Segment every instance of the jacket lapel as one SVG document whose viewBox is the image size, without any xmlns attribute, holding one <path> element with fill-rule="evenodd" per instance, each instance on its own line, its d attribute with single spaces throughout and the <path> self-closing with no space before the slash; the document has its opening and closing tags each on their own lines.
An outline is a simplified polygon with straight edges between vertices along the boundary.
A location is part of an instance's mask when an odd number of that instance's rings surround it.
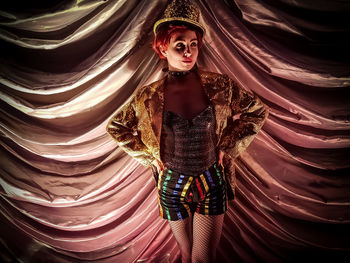
<svg viewBox="0 0 350 263">
<path fill-rule="evenodd" d="M 219 145 L 223 131 L 226 126 L 228 117 L 231 112 L 228 105 L 229 105 L 228 97 L 224 94 L 223 90 L 216 86 L 216 80 L 212 79 L 206 79 L 206 73 L 199 70 L 199 74 L 201 79 L 202 86 L 207 96 L 214 108 L 215 117 L 216 123 L 216 127 L 217 145 Z"/>
<path fill-rule="evenodd" d="M 150 139 L 153 143 L 153 149 L 155 150 L 153 154 L 160 160 L 160 151 L 159 153 L 160 145 L 160 140 L 162 125 L 163 112 L 164 102 L 164 88 L 165 78 L 164 78 L 154 83 L 152 87 L 152 91 L 149 95 L 149 98 L 145 100 L 144 104 L 150 121 L 152 130 L 151 130 L 149 135 Z"/>
</svg>

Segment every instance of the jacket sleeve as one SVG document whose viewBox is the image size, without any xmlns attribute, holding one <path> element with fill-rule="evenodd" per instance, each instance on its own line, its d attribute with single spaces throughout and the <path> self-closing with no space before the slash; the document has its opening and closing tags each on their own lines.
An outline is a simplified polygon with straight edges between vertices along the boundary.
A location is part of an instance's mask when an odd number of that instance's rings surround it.
<svg viewBox="0 0 350 263">
<path fill-rule="evenodd" d="M 230 91 L 229 93 L 231 98 L 230 103 L 231 114 L 227 121 L 227 124 L 223 132 L 222 140 L 219 146 L 219 149 L 232 158 L 238 157 L 249 145 L 260 130 L 268 116 L 268 110 L 267 108 L 256 95 L 246 91 L 238 86 L 232 79 L 228 78 L 228 83 Z"/>
<path fill-rule="evenodd" d="M 121 148 L 128 154 L 134 158 L 138 161 L 143 165 L 148 167 L 152 167 L 152 162 L 154 158 L 148 149 L 146 145 L 142 142 L 138 128 L 138 119 L 136 115 L 135 104 L 135 96 L 131 101 L 122 107 L 110 120 L 106 128 L 107 131 Z"/>
</svg>

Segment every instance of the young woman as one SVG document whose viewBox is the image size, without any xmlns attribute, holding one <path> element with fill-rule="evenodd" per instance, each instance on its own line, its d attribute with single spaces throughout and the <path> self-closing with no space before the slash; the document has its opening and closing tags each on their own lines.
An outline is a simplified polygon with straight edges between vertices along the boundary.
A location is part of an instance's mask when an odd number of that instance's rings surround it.
<svg viewBox="0 0 350 263">
<path fill-rule="evenodd" d="M 166 77 L 140 89 L 133 97 L 131 101 L 114 115 L 107 126 L 107 131 L 125 151 L 143 164 L 152 168 L 158 190 L 158 200 L 160 216 L 168 220 L 181 252 L 182 262 L 215 262 L 216 248 L 220 239 L 224 215 L 229 200 L 233 199 L 235 186 L 233 161 L 249 144 L 261 128 L 267 116 L 267 110 L 258 98 L 238 87 L 236 83 L 226 75 L 200 70 L 195 66 L 205 30 L 199 22 L 199 8 L 188 0 L 175 0 L 166 9 L 163 18 L 156 22 L 154 26 L 155 37 L 153 47 L 161 59 L 166 59 L 168 64 Z"/>
</svg>

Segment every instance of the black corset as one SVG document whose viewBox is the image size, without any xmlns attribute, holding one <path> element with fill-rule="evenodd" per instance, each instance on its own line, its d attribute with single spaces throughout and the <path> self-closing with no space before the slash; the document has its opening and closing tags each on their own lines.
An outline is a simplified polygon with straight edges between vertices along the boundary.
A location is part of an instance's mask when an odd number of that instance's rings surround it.
<svg viewBox="0 0 350 263">
<path fill-rule="evenodd" d="M 215 124 L 215 116 L 212 108 L 210 105 L 190 121 L 183 118 L 177 114 L 170 111 L 165 111 L 163 115 L 163 120 L 161 140 L 161 157 L 166 167 L 181 173 L 192 175 L 197 175 L 204 171 L 216 162 L 216 151 L 215 147 L 216 143 Z"/>
</svg>

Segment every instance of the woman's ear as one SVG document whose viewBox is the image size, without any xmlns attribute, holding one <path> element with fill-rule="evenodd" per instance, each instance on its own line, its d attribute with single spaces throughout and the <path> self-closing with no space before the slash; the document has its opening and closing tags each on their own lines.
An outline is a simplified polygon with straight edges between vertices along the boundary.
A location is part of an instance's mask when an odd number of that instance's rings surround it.
<svg viewBox="0 0 350 263">
<path fill-rule="evenodd" d="M 165 49 L 164 48 L 161 44 L 159 47 L 159 49 L 161 53 L 164 57 L 167 57 L 167 50 Z"/>
</svg>

